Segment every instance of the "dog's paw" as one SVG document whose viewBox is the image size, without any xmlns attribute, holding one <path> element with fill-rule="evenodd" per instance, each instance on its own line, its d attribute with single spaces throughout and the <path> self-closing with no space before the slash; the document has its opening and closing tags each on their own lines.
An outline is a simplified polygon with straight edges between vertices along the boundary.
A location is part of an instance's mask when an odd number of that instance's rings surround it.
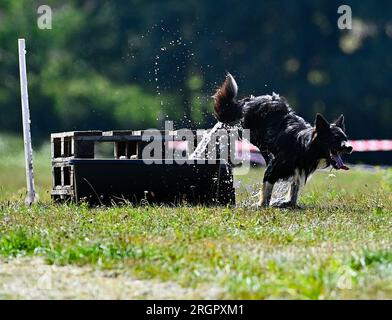
<svg viewBox="0 0 392 320">
<path fill-rule="evenodd" d="M 291 209 L 296 207 L 296 205 L 289 201 L 276 201 L 271 204 L 271 207 L 275 208 L 286 209 Z"/>
<path fill-rule="evenodd" d="M 260 210 L 264 209 L 268 207 L 269 206 L 261 202 L 256 202 L 258 203 L 254 203 L 252 206 L 252 209 L 256 210 Z"/>
</svg>

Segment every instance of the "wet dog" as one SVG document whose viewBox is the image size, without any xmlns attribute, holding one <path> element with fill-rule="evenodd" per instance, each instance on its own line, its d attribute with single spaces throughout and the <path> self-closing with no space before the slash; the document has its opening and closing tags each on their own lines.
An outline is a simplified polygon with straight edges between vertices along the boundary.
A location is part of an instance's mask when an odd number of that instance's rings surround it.
<svg viewBox="0 0 392 320">
<path fill-rule="evenodd" d="M 305 184 L 309 177 L 317 168 L 331 166 L 336 169 L 348 170 L 341 157 L 342 154 L 350 154 L 352 150 L 345 132 L 344 116 L 342 115 L 331 124 L 320 114 L 316 115 L 314 126 L 311 125 L 295 113 L 284 98 L 274 93 L 272 95 L 252 96 L 239 100 L 237 99 L 238 87 L 236 81 L 229 73 L 224 82 L 214 95 L 214 113 L 218 121 L 228 124 L 240 121 L 243 129 L 250 129 L 250 142 L 259 148 L 267 164 L 264 176 L 259 205 L 266 208 L 270 205 L 271 197 L 274 184 L 280 179 L 290 179 L 291 183 L 289 201 L 278 203 L 278 207 L 296 207 L 300 188 Z"/>
</svg>

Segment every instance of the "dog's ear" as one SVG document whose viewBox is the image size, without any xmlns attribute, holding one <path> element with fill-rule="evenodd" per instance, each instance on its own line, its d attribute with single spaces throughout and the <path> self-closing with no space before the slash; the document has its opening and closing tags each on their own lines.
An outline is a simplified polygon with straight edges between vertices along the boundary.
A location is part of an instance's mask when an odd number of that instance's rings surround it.
<svg viewBox="0 0 392 320">
<path fill-rule="evenodd" d="M 319 113 L 316 114 L 315 124 L 316 130 L 317 132 L 321 132 L 324 131 L 329 130 L 330 126 L 328 121 Z"/>
<path fill-rule="evenodd" d="M 335 125 L 340 128 L 345 132 L 345 127 L 344 118 L 343 114 L 341 114 L 338 119 L 334 122 Z"/>
</svg>

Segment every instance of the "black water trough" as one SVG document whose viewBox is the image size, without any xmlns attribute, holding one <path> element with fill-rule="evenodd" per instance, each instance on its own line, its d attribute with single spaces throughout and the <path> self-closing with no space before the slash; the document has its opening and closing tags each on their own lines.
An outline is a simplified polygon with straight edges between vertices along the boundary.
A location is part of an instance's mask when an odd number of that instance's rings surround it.
<svg viewBox="0 0 392 320">
<path fill-rule="evenodd" d="M 141 160 L 125 160 L 73 159 L 68 163 L 73 167 L 74 175 L 75 201 L 87 201 L 94 204 L 104 204 L 115 202 L 128 201 L 135 204 L 145 203 L 152 204 L 170 204 L 175 205 L 184 203 L 194 205 L 198 204 L 211 205 L 220 205 L 235 204 L 235 196 L 232 184 L 232 170 L 228 164 L 221 162 L 214 164 L 196 162 L 183 164 L 172 163 L 152 164 L 146 164 Z"/>
</svg>

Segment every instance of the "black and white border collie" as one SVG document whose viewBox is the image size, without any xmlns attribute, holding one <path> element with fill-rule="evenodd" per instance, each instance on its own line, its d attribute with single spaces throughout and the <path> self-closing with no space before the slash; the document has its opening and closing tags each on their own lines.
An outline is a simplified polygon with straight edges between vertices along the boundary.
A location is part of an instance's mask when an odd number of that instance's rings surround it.
<svg viewBox="0 0 392 320">
<path fill-rule="evenodd" d="M 280 179 L 291 179 L 290 198 L 289 202 L 277 203 L 278 207 L 295 207 L 297 203 L 299 190 L 306 182 L 309 176 L 319 167 L 332 165 L 333 168 L 346 170 L 350 169 L 342 161 L 341 154 L 348 154 L 352 153 L 352 147 L 348 145 L 345 131 L 344 118 L 342 114 L 334 123 L 329 123 L 321 114 L 317 114 L 314 126 L 312 126 L 294 112 L 284 98 L 276 94 L 255 97 L 251 96 L 237 101 L 238 86 L 232 75 L 228 74 L 224 82 L 214 95 L 214 113 L 218 121 L 228 124 L 240 121 L 243 129 L 250 129 L 250 142 L 259 148 L 267 164 L 263 182 L 259 205 L 266 208 L 270 205 L 271 197 L 274 184 Z"/>
</svg>

